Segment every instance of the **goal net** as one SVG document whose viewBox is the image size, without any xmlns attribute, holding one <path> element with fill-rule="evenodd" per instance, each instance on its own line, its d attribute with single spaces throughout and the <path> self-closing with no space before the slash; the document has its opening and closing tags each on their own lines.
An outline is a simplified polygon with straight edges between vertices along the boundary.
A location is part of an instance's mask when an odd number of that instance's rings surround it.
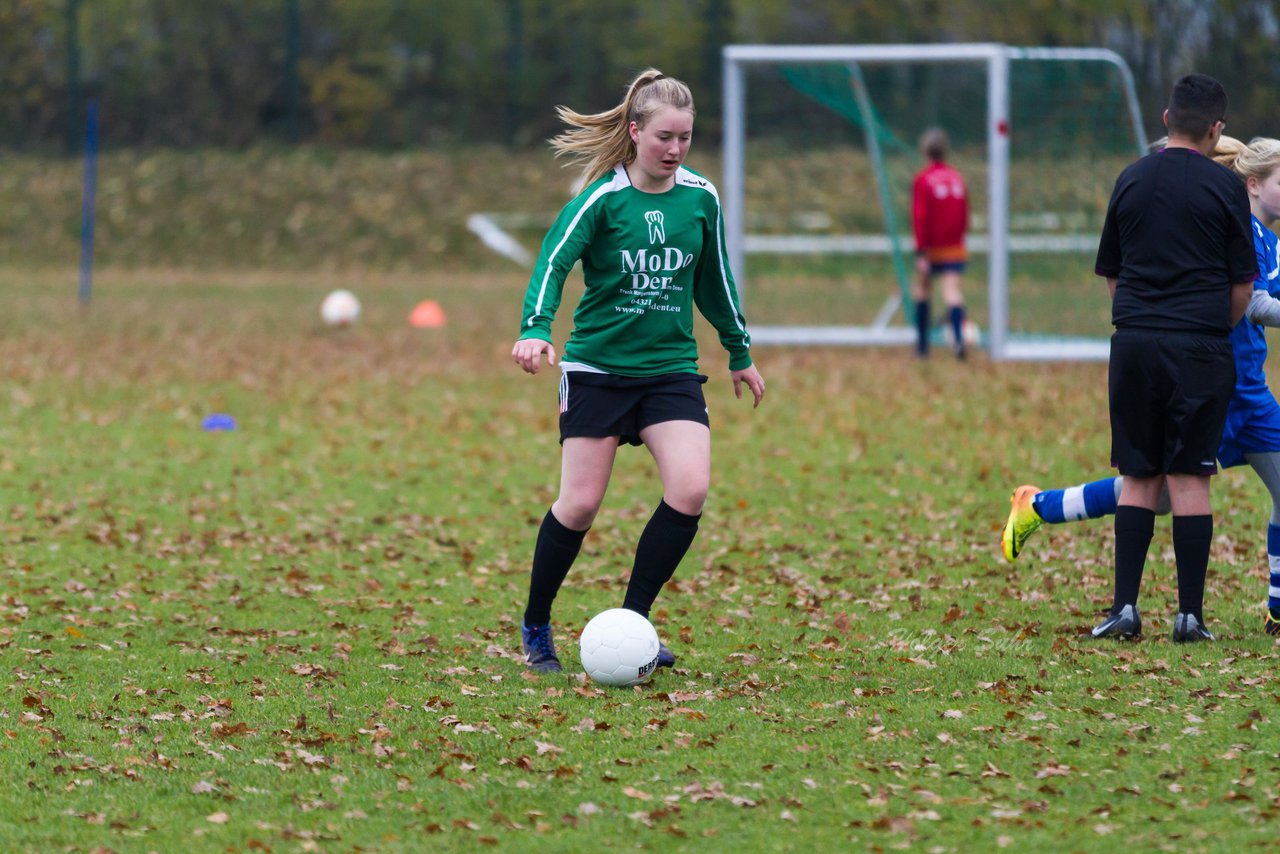
<svg viewBox="0 0 1280 854">
<path fill-rule="evenodd" d="M 753 342 L 764 344 L 907 344 L 915 340 L 909 287 L 914 267 L 914 240 L 911 233 L 911 182 L 924 163 L 916 145 L 923 130 L 940 126 L 952 140 L 949 161 L 965 175 L 970 197 L 969 265 L 963 280 L 966 305 L 994 359 L 1106 359 L 1111 311 L 1103 282 L 1093 275 L 1094 254 L 1112 184 L 1122 167 L 1144 152 L 1147 144 L 1129 70 L 1117 53 L 1097 48 L 1019 48 L 989 44 L 958 45 L 768 46 L 735 45 L 724 48 L 724 127 L 722 191 L 730 259 L 752 321 Z M 936 287 L 934 317 L 943 316 Z"/>
</svg>

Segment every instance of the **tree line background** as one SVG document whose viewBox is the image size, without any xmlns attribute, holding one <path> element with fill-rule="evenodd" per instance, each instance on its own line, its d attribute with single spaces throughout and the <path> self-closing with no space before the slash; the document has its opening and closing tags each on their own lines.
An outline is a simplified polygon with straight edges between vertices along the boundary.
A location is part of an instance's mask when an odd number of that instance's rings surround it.
<svg viewBox="0 0 1280 854">
<path fill-rule="evenodd" d="M 995 41 L 1017 45 L 1100 46 L 1116 49 L 1132 65 L 1153 136 L 1159 135 L 1159 113 L 1173 78 L 1192 69 L 1215 75 L 1228 87 L 1232 131 L 1276 135 L 1273 92 L 1280 79 L 1280 14 L 1275 0 L 731 0 L 696 0 L 649 4 L 620 0 L 0 0 L 0 146 L 30 150 L 76 150 L 88 98 L 101 104 L 103 142 L 119 146 L 243 147 L 274 140 L 385 147 L 502 142 L 523 147 L 555 133 L 554 104 L 592 111 L 611 107 L 634 72 L 651 64 L 690 83 L 698 100 L 701 137 L 719 135 L 720 47 L 730 43 L 866 43 Z"/>
</svg>

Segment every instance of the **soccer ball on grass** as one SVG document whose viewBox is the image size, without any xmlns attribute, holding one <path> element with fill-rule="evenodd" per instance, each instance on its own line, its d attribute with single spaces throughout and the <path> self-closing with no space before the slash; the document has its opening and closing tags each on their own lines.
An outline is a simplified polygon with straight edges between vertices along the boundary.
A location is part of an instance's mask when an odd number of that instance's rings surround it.
<svg viewBox="0 0 1280 854">
<path fill-rule="evenodd" d="M 360 303 L 356 296 L 348 290 L 340 289 L 331 292 L 323 300 L 321 306 L 321 316 L 324 323 L 330 326 L 347 326 L 353 324 L 359 317 L 361 308 Z"/>
<path fill-rule="evenodd" d="M 659 640 L 655 629 L 646 618 L 631 610 L 618 608 L 603 611 L 588 622 L 580 637 L 580 656 L 583 669 L 592 680 L 608 686 L 628 686 L 645 682 L 656 668 L 659 649 Z"/>
<path fill-rule="evenodd" d="M 982 341 L 982 331 L 977 323 L 969 319 L 965 319 L 962 326 L 962 336 L 966 347 L 977 347 Z M 942 323 L 941 328 L 945 346 L 954 347 L 954 334 L 950 323 Z"/>
</svg>

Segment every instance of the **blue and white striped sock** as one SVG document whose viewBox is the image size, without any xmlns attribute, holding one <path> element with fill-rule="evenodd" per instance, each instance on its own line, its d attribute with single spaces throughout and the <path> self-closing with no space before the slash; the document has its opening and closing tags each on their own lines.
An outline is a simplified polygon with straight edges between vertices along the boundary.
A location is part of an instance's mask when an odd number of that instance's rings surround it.
<svg viewBox="0 0 1280 854">
<path fill-rule="evenodd" d="M 1097 518 L 1115 514 L 1118 502 L 1118 478 L 1113 477 L 1064 489 L 1046 490 L 1039 493 L 1033 498 L 1033 507 L 1045 523 L 1055 524 Z M 1273 587 L 1276 578 L 1273 573 Z M 1280 565 L 1272 565 L 1279 569 Z"/>
<path fill-rule="evenodd" d="M 1268 524 L 1267 546 L 1269 569 L 1269 579 L 1268 608 L 1273 610 L 1280 609 L 1280 525 Z"/>
</svg>

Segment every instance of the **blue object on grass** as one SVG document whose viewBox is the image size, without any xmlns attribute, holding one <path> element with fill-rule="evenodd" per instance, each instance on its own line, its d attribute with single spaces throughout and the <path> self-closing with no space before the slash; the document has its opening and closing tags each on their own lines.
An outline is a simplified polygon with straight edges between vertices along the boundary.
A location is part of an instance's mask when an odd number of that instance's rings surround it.
<svg viewBox="0 0 1280 854">
<path fill-rule="evenodd" d="M 208 416 L 202 421 L 202 428 L 206 431 L 231 431 L 236 429 L 236 420 L 233 416 L 223 413 L 216 413 Z"/>
</svg>

